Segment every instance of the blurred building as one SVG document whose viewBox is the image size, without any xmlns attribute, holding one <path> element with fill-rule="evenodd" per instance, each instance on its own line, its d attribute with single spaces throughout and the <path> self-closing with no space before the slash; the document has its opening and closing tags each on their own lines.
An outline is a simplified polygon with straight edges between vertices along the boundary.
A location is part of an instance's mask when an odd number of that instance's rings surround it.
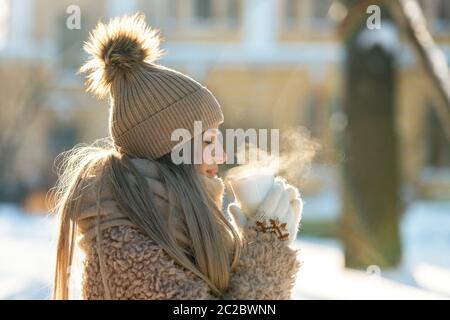
<svg viewBox="0 0 450 320">
<path fill-rule="evenodd" d="M 70 0 L 0 0 L 0 81 L 2 89 L 2 104 L 27 106 L 33 109 L 32 117 L 19 127 L 13 127 L 14 135 L 20 135 L 13 167 L 8 168 L 8 174 L 32 189 L 46 189 L 54 183 L 54 175 L 51 171 L 55 155 L 79 142 L 89 142 L 107 135 L 108 106 L 106 101 L 100 102 L 84 91 L 82 75 L 77 74 L 77 70 L 86 57 L 82 49 L 83 42 L 99 19 L 105 20 L 112 16 L 141 11 L 145 13 L 149 24 L 161 30 L 167 55 L 160 62 L 185 72 L 206 85 L 214 92 L 224 109 L 226 127 L 283 128 L 300 125 L 308 128 L 327 150 L 334 150 L 335 140 L 346 121 L 340 110 L 342 96 L 344 52 L 340 43 L 343 37 L 336 32 L 337 21 L 345 14 L 346 9 L 330 0 L 103 0 L 96 1 Z M 431 106 L 439 101 L 436 92 L 405 43 L 398 47 L 399 66 L 398 81 L 398 130 L 402 143 L 404 178 L 419 196 L 432 197 L 450 197 L 449 184 L 450 148 Z M 450 56 L 450 3 L 445 0 L 428 0 L 421 2 L 433 33 Z M 333 151 L 322 153 L 318 163 L 339 165 L 340 157 Z M 80 28 L 70 29 L 67 22 L 80 12 Z M 4 110 L 14 113 L 17 107 L 2 109 L 2 121 L 10 121 Z M 316 184 L 318 192 L 322 183 L 319 177 Z"/>
</svg>

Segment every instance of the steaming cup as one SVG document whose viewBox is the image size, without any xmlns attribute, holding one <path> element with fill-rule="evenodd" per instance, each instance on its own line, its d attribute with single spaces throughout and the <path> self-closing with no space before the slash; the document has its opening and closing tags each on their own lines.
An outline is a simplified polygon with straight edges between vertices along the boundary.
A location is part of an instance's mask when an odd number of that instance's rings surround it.
<svg viewBox="0 0 450 320">
<path fill-rule="evenodd" d="M 229 178 L 229 183 L 236 200 L 245 215 L 249 218 L 255 214 L 258 208 L 267 195 L 269 191 L 273 186 L 275 177 L 272 173 L 262 173 L 243 177 L 235 177 Z"/>
</svg>

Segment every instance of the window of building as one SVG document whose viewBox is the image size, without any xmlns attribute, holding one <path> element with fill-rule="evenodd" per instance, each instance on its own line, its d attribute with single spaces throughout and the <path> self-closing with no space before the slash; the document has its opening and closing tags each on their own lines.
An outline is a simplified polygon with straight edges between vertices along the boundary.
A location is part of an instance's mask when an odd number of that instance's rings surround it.
<svg viewBox="0 0 450 320">
<path fill-rule="evenodd" d="M 225 32 L 234 30 L 241 21 L 241 14 L 242 0 L 155 0 L 150 3 L 141 0 L 139 8 L 145 13 L 152 26 L 156 27 L 161 30 L 163 35 L 172 32 L 179 37 L 181 33 L 185 35 L 194 34 L 207 34 L 218 29 Z"/>
<path fill-rule="evenodd" d="M 283 0 L 282 2 L 283 24 L 287 29 L 297 29 L 300 31 L 310 32 L 325 29 L 331 29 L 333 23 L 329 16 L 329 10 L 334 0 Z"/>
<path fill-rule="evenodd" d="M 448 32 L 449 29 L 450 31 L 450 1 L 446 0 L 440 0 L 438 3 L 434 26 L 435 27 L 435 31 L 440 32 Z"/>
<path fill-rule="evenodd" d="M 239 22 L 240 18 L 240 7 L 243 0 L 192 0 L 191 3 L 192 21 L 196 24 L 202 26 L 206 25 L 209 27 L 225 29 L 236 26 Z"/>
<path fill-rule="evenodd" d="M 211 0 L 194 0 L 193 3 L 193 14 L 195 18 L 200 19 L 208 19 L 212 17 L 212 5 Z"/>
<path fill-rule="evenodd" d="M 330 8 L 332 4 L 332 0 L 316 0 L 311 3 L 312 5 L 311 20 L 312 24 L 311 27 L 316 28 L 323 28 L 330 27 L 331 25 L 331 21 L 328 14 Z"/>
<path fill-rule="evenodd" d="M 236 26 L 238 23 L 240 19 L 240 0 L 230 0 L 226 1 L 226 22 L 228 26 Z"/>
<path fill-rule="evenodd" d="M 300 18 L 298 13 L 299 9 L 299 1 L 297 0 L 286 0 L 286 4 L 284 10 L 285 10 L 285 14 L 286 22 L 287 27 L 291 28 L 298 25 L 299 19 Z"/>
<path fill-rule="evenodd" d="M 426 0 L 419 0 L 419 3 L 422 9 L 430 29 L 433 33 L 438 34 L 442 34 L 447 35 L 450 29 L 450 1 L 446 0 L 436 0 L 432 1 Z"/>
</svg>

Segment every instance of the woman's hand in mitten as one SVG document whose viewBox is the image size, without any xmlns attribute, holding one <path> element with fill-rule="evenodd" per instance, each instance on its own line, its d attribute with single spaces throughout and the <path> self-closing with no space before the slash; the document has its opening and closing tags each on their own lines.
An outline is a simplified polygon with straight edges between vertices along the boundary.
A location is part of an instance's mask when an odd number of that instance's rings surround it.
<svg viewBox="0 0 450 320">
<path fill-rule="evenodd" d="M 297 188 L 289 184 L 285 183 L 286 187 L 286 191 L 288 192 L 290 205 L 288 216 L 288 220 L 291 220 L 288 223 L 290 238 L 290 243 L 292 243 L 296 238 L 301 219 L 302 215 L 303 207 L 303 202 L 300 193 Z"/>
<path fill-rule="evenodd" d="M 233 217 L 235 222 L 239 227 L 243 228 L 247 225 L 247 221 L 248 221 L 247 217 L 242 211 L 240 207 L 237 203 L 233 202 L 234 203 L 230 203 L 227 208 L 228 214 Z"/>
<path fill-rule="evenodd" d="M 237 204 L 233 203 L 229 205 L 228 210 L 234 217 L 236 222 L 241 226 L 248 225 L 254 226 L 258 231 L 276 234 L 280 240 L 287 241 L 289 245 L 295 240 L 301 216 L 302 208 L 302 202 L 297 189 L 289 184 L 285 183 L 284 179 L 277 177 L 274 185 L 268 193 L 253 217 L 249 219 L 241 210 Z"/>
</svg>

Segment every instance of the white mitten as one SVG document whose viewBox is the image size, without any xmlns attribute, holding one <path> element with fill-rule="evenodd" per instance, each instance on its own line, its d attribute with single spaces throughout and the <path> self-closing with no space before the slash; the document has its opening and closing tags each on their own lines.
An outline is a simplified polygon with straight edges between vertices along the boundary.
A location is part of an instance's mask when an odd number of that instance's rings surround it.
<svg viewBox="0 0 450 320">
<path fill-rule="evenodd" d="M 242 228 L 245 226 L 246 226 L 248 220 L 246 215 L 241 211 L 241 209 L 237 203 L 234 202 L 229 204 L 227 210 L 230 216 L 231 215 L 234 219 L 235 223 Z"/>
<path fill-rule="evenodd" d="M 301 215 L 303 204 L 298 191 L 296 188 L 286 183 L 283 178 L 277 177 L 273 187 L 270 190 L 253 217 L 249 218 L 244 214 L 236 203 L 233 203 L 228 206 L 228 211 L 233 215 L 236 222 L 242 227 L 248 224 L 254 225 L 256 229 L 262 232 L 266 232 L 275 233 L 281 241 L 287 241 L 289 245 L 295 240 L 299 224 L 301 219 Z"/>
<path fill-rule="evenodd" d="M 299 193 L 298 189 L 293 186 L 286 183 L 286 191 L 288 192 L 289 196 L 290 207 L 289 209 L 290 211 L 288 215 L 289 222 L 288 223 L 290 238 L 290 243 L 292 243 L 296 238 L 301 219 L 302 218 L 303 204 L 300 193 Z"/>
</svg>

